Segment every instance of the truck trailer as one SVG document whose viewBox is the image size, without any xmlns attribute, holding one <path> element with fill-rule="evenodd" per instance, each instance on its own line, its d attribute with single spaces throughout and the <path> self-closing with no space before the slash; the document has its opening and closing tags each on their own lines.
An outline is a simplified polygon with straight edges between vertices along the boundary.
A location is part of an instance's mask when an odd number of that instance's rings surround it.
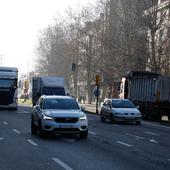
<svg viewBox="0 0 170 170">
<path fill-rule="evenodd" d="M 66 90 L 67 90 L 64 78 L 63 77 L 47 76 L 43 76 L 39 77 L 33 77 L 32 80 L 32 100 L 33 106 L 35 105 L 39 97 L 43 95 L 66 95 Z"/>
<path fill-rule="evenodd" d="M 119 94 L 119 98 L 123 99 L 126 98 L 132 100 L 135 105 L 139 106 L 139 108 L 142 114 L 143 119 L 150 120 L 160 121 L 162 117 L 163 116 L 167 116 L 170 121 L 170 77 L 163 76 L 159 74 L 147 71 L 131 71 L 124 77 L 123 77 L 121 82 Z"/>
<path fill-rule="evenodd" d="M 0 67 L 0 108 L 8 109 L 17 110 L 18 106 L 18 69 L 14 67 Z"/>
</svg>

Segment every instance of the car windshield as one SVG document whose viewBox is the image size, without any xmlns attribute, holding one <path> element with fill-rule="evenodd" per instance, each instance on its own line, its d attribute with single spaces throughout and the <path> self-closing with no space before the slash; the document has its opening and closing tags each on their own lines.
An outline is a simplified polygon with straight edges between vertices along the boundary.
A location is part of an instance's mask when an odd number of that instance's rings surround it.
<svg viewBox="0 0 170 170">
<path fill-rule="evenodd" d="M 79 107 L 76 101 L 72 99 L 63 99 L 59 98 L 61 99 L 46 99 L 44 105 L 44 109 L 79 109 Z"/>
<path fill-rule="evenodd" d="M 112 100 L 112 107 L 115 108 L 135 108 L 135 106 L 131 101 L 125 100 Z"/>
</svg>

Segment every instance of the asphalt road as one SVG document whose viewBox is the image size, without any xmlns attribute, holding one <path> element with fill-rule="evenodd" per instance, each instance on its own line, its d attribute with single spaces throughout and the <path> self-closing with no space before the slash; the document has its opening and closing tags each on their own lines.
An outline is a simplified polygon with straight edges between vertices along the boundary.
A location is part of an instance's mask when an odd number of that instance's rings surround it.
<svg viewBox="0 0 170 170">
<path fill-rule="evenodd" d="M 30 116 L 31 108 L 22 106 L 16 111 L 18 112 L 2 110 L 0 112 L 0 170 L 145 170 L 143 169 L 152 170 L 170 170 L 170 126 L 165 126 L 158 123 L 144 122 L 140 125 L 126 124 L 113 124 L 109 122 L 101 123 L 99 115 L 88 114 L 89 126 L 89 136 L 85 141 L 75 137 L 66 136 L 62 137 L 51 136 L 41 139 L 36 136 L 31 135 L 30 128 Z"/>
</svg>

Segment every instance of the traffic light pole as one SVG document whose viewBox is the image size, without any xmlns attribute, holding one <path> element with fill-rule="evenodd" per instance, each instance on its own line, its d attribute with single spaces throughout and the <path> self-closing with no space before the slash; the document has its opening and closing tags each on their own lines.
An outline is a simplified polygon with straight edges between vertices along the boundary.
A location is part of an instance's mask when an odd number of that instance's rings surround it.
<svg viewBox="0 0 170 170">
<path fill-rule="evenodd" d="M 98 105 L 99 99 L 98 101 L 99 97 L 99 85 L 98 84 L 96 85 L 97 89 L 96 102 L 96 114 L 100 113 L 99 112 L 98 109 Z"/>
</svg>

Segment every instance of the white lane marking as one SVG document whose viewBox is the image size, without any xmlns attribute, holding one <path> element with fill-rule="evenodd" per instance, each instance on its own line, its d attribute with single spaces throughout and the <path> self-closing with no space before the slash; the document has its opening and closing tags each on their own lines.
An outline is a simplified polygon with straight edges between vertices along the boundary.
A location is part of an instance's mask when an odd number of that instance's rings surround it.
<svg viewBox="0 0 170 170">
<path fill-rule="evenodd" d="M 96 135 L 96 133 L 91 131 L 89 131 L 87 132 L 93 135 Z"/>
<path fill-rule="evenodd" d="M 136 140 L 140 140 L 138 139 L 144 140 L 146 138 L 139 136 L 137 136 L 132 134 L 126 133 L 126 135 L 131 136 L 136 138 Z"/>
<path fill-rule="evenodd" d="M 13 129 L 14 132 L 18 134 L 21 134 L 21 132 L 16 129 Z"/>
<path fill-rule="evenodd" d="M 0 142 L 1 141 L 5 138 L 0 138 Z"/>
<path fill-rule="evenodd" d="M 170 159 L 167 160 L 170 161 Z"/>
<path fill-rule="evenodd" d="M 9 124 L 5 121 L 3 121 L 4 126 L 5 125 L 7 125 Z"/>
<path fill-rule="evenodd" d="M 158 143 L 156 140 L 152 139 L 149 140 L 149 141 L 156 144 Z"/>
<path fill-rule="evenodd" d="M 58 164 L 66 170 L 74 170 L 66 164 L 64 162 L 57 158 L 52 158 L 52 160 Z"/>
<path fill-rule="evenodd" d="M 123 145 L 127 147 L 132 147 L 134 146 L 127 143 L 120 141 L 115 142 L 122 145 Z"/>
<path fill-rule="evenodd" d="M 159 127 L 164 128 L 170 129 L 170 127 L 162 125 L 152 123 L 148 122 L 144 122 L 143 120 L 142 124 L 151 125 Z"/>
<path fill-rule="evenodd" d="M 146 131 L 143 133 L 152 135 L 157 136 L 161 136 L 159 134 L 147 131 Z"/>
<path fill-rule="evenodd" d="M 34 146 L 38 146 L 39 145 L 30 139 L 28 139 L 28 142 Z"/>
<path fill-rule="evenodd" d="M 137 140 L 138 139 L 144 140 L 145 138 L 139 136 L 135 136 Z"/>
</svg>

